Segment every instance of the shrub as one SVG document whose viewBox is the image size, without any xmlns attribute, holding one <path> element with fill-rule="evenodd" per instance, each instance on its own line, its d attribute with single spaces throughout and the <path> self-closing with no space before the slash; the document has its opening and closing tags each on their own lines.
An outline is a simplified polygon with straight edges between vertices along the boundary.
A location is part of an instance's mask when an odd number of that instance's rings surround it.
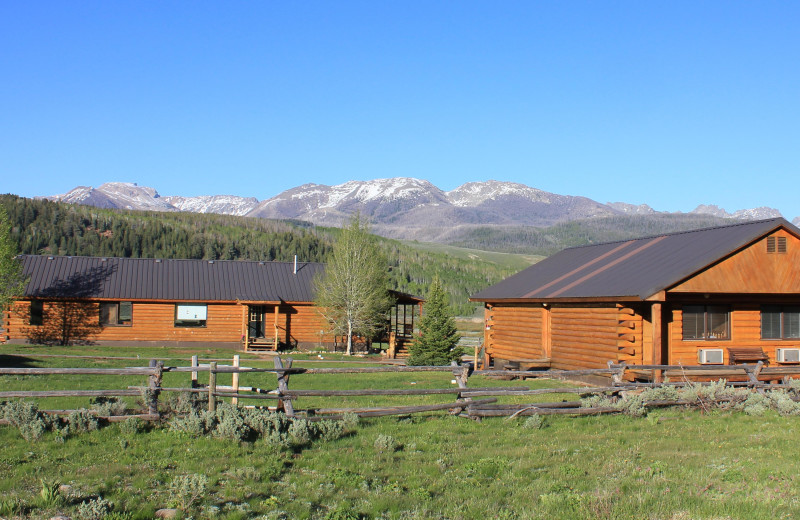
<svg viewBox="0 0 800 520">
<path fill-rule="evenodd" d="M 38 440 L 53 424 L 52 420 L 46 415 L 40 412 L 34 403 L 22 400 L 6 402 L 2 409 L 2 417 L 7 420 L 18 429 L 25 440 L 30 441 Z"/>
<path fill-rule="evenodd" d="M 78 517 L 84 520 L 102 520 L 106 519 L 108 514 L 111 510 L 111 504 L 106 500 L 99 496 L 98 498 L 81 503 L 78 507 L 77 511 Z"/>
<path fill-rule="evenodd" d="M 199 413 L 193 410 L 185 416 L 175 416 L 169 423 L 169 430 L 175 432 L 188 434 L 193 437 L 199 437 L 206 433 L 205 422 Z"/>
<path fill-rule="evenodd" d="M 331 441 L 342 437 L 345 433 L 344 423 L 338 421 L 324 420 L 315 424 L 318 437 L 324 441 Z"/>
<path fill-rule="evenodd" d="M 98 416 L 104 417 L 125 415 L 126 411 L 126 403 L 117 397 L 98 397 L 91 400 L 91 410 L 95 411 Z"/>
<path fill-rule="evenodd" d="M 145 422 L 141 419 L 137 417 L 131 417 L 121 422 L 118 425 L 121 433 L 125 435 L 134 435 L 142 432 L 146 430 L 146 426 Z"/>
<path fill-rule="evenodd" d="M 82 433 L 97 430 L 98 428 L 98 418 L 85 409 L 73 410 L 68 416 L 67 419 L 70 429 L 70 433 Z"/>
<path fill-rule="evenodd" d="M 288 431 L 288 436 L 292 443 L 297 446 L 304 446 L 308 444 L 316 437 L 315 433 L 315 429 L 309 421 L 302 419 L 296 419 L 291 422 Z"/>
<path fill-rule="evenodd" d="M 216 411 L 216 422 L 213 432 L 215 436 L 235 440 L 244 440 L 249 436 L 251 431 L 249 427 L 246 423 L 240 409 L 230 404 L 225 403 L 221 403 Z"/>
<path fill-rule="evenodd" d="M 522 426 L 527 429 L 540 429 L 544 427 L 544 421 L 542 417 L 538 414 L 534 414 L 526 418 Z"/>
<path fill-rule="evenodd" d="M 202 474 L 186 474 L 175 476 L 170 482 L 167 488 L 167 491 L 171 504 L 184 511 L 188 510 L 200 497 L 204 495 L 208 487 L 209 481 L 208 477 Z"/>
<path fill-rule="evenodd" d="M 342 415 L 342 422 L 344 427 L 346 431 L 352 431 L 356 430 L 358 426 L 360 421 L 360 417 L 356 413 L 348 412 Z"/>
<path fill-rule="evenodd" d="M 401 446 L 396 440 L 395 438 L 389 435 L 381 434 L 376 437 L 376 439 L 372 445 L 380 452 L 394 452 L 399 450 Z"/>
</svg>

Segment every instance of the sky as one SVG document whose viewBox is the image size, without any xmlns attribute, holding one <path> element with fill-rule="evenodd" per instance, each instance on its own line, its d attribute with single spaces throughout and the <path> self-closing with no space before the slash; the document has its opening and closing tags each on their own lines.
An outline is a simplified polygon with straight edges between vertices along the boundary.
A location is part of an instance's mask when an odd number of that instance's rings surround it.
<svg viewBox="0 0 800 520">
<path fill-rule="evenodd" d="M 0 2 L 0 192 L 29 197 L 64 193 L 75 187 L 122 181 L 153 187 L 162 195 L 232 194 L 266 199 L 304 183 L 333 185 L 355 180 L 397 177 L 422 178 L 447 191 L 467 182 L 493 180 L 516 182 L 558 194 L 585 196 L 600 202 L 645 203 L 660 211 L 690 211 L 700 204 L 716 204 L 729 211 L 762 206 L 777 208 L 789 220 L 800 215 L 800 35 L 800 3 L 787 1 L 568 1 L 347 1 L 259 2 L 100 1 Z"/>
</svg>

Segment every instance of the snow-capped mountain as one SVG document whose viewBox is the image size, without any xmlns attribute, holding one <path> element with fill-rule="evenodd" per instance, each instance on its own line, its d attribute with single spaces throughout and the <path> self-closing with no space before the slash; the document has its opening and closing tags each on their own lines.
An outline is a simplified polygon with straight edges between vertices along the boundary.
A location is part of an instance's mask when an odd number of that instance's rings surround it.
<svg viewBox="0 0 800 520">
<path fill-rule="evenodd" d="M 377 223 L 396 218 L 398 214 L 420 207 L 448 203 L 442 191 L 427 181 L 409 178 L 392 178 L 369 181 L 353 181 L 334 186 L 307 184 L 286 191 L 262 202 L 248 215 L 265 218 L 294 218 L 326 225 L 340 225 L 347 216 L 357 209 Z"/>
<path fill-rule="evenodd" d="M 364 181 L 351 181 L 335 186 L 307 184 L 290 189 L 260 202 L 256 198 L 224 195 L 189 197 L 177 196 L 160 196 L 155 189 L 130 183 L 112 182 L 96 187 L 78 187 L 65 194 L 47 197 L 53 200 L 112 208 L 142 210 L 198 212 L 281 219 L 300 219 L 320 225 L 341 226 L 355 210 L 369 218 L 375 232 L 389 237 L 444 241 L 455 232 L 480 226 L 546 226 L 573 220 L 616 215 L 671 215 L 665 212 L 658 212 L 646 204 L 637 205 L 620 202 L 603 204 L 584 197 L 554 194 L 518 183 L 493 181 L 467 183 L 447 193 L 427 181 L 404 177 Z M 728 212 L 714 205 L 701 205 L 690 213 L 724 218 L 757 219 L 781 216 L 777 210 L 766 207 Z"/>
<path fill-rule="evenodd" d="M 64 194 L 45 197 L 51 200 L 55 200 L 70 203 L 81 204 L 104 208 L 159 211 L 177 211 L 174 207 L 160 197 L 155 189 L 148 187 L 141 187 L 134 183 L 116 182 L 108 182 L 96 188 L 80 186 Z"/>
<path fill-rule="evenodd" d="M 724 218 L 734 218 L 744 220 L 755 220 L 782 217 L 781 213 L 775 209 L 767 207 L 761 207 L 750 209 L 739 210 L 729 214 L 726 210 L 715 205 L 700 205 L 690 213 L 703 214 Z"/>
<path fill-rule="evenodd" d="M 166 196 L 162 198 L 177 210 L 185 212 L 226 214 L 230 215 L 243 216 L 249 213 L 257 206 L 259 201 L 254 197 L 244 197 L 229 195 L 215 195 L 211 196 L 197 196 L 193 197 L 171 196 Z"/>
</svg>

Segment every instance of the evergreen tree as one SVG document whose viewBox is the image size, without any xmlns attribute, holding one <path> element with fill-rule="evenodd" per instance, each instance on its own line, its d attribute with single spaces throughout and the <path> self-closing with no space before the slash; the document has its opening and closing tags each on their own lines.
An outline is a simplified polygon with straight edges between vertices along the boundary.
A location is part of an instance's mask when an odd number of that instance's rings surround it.
<svg viewBox="0 0 800 520">
<path fill-rule="evenodd" d="M 10 230 L 9 219 L 4 208 L 0 205 L 0 311 L 2 311 L 18 297 L 22 294 L 25 284 L 27 281 L 22 272 L 22 266 L 16 257 L 17 256 L 16 245 L 10 235 Z"/>
<path fill-rule="evenodd" d="M 408 365 L 427 366 L 445 365 L 458 360 L 462 354 L 461 348 L 457 346 L 460 337 L 457 332 L 456 322 L 450 312 L 448 297 L 439 278 L 435 277 L 431 283 L 426 301 L 423 308 L 423 315 L 420 322 L 420 334 L 411 347 Z"/>
<path fill-rule="evenodd" d="M 316 300 L 317 308 L 336 333 L 347 335 L 347 355 L 352 354 L 352 339 L 354 335 L 370 338 L 385 324 L 385 314 L 391 306 L 391 302 L 388 291 L 387 261 L 376 243 L 374 236 L 370 235 L 366 222 L 362 220 L 360 214 L 354 214 L 347 227 L 343 229 L 334 246 L 323 277 L 315 280 Z"/>
</svg>

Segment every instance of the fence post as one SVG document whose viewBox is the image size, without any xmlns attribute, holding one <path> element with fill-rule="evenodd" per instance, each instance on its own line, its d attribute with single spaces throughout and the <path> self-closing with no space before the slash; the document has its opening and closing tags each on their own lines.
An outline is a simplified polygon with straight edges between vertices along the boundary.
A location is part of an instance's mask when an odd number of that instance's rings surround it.
<svg viewBox="0 0 800 520">
<path fill-rule="evenodd" d="M 288 391 L 288 386 L 289 374 L 283 371 L 277 372 L 278 386 L 278 393 L 281 398 L 278 404 L 278 408 L 283 410 L 288 417 L 294 417 L 293 405 L 291 399 L 284 397 Z M 291 368 L 293 362 L 293 358 L 287 358 L 285 366 L 278 355 L 274 359 L 275 369 Z"/>
<path fill-rule="evenodd" d="M 191 371 L 191 388 L 198 388 L 198 371 Z M 199 362 L 197 354 L 191 357 L 191 367 L 198 367 Z"/>
<path fill-rule="evenodd" d="M 158 400 L 162 381 L 163 369 L 163 362 L 151 359 L 148 366 L 155 369 L 155 373 L 150 375 L 148 389 L 149 391 L 147 407 L 148 405 L 148 414 L 153 415 L 158 415 Z"/>
<path fill-rule="evenodd" d="M 239 390 L 239 372 L 234 372 L 232 375 L 232 382 L 233 392 L 238 394 Z M 240 366 L 240 355 L 237 354 L 233 356 L 233 367 L 237 370 Z M 238 397 L 232 397 L 232 403 L 234 406 L 238 406 Z"/>
<path fill-rule="evenodd" d="M 208 395 L 208 412 L 216 412 L 216 396 L 213 394 L 216 394 L 216 376 L 217 362 L 209 362 L 209 372 Z"/>
<path fill-rule="evenodd" d="M 469 373 L 469 365 L 458 365 L 456 361 L 452 361 L 451 363 L 453 375 L 459 388 L 460 389 L 467 390 L 467 381 Z M 466 403 L 470 403 L 473 400 L 470 398 L 463 398 Z M 457 395 L 457 399 L 462 399 L 462 395 L 460 391 Z M 467 410 L 469 415 L 470 404 L 467 404 Z"/>
</svg>

